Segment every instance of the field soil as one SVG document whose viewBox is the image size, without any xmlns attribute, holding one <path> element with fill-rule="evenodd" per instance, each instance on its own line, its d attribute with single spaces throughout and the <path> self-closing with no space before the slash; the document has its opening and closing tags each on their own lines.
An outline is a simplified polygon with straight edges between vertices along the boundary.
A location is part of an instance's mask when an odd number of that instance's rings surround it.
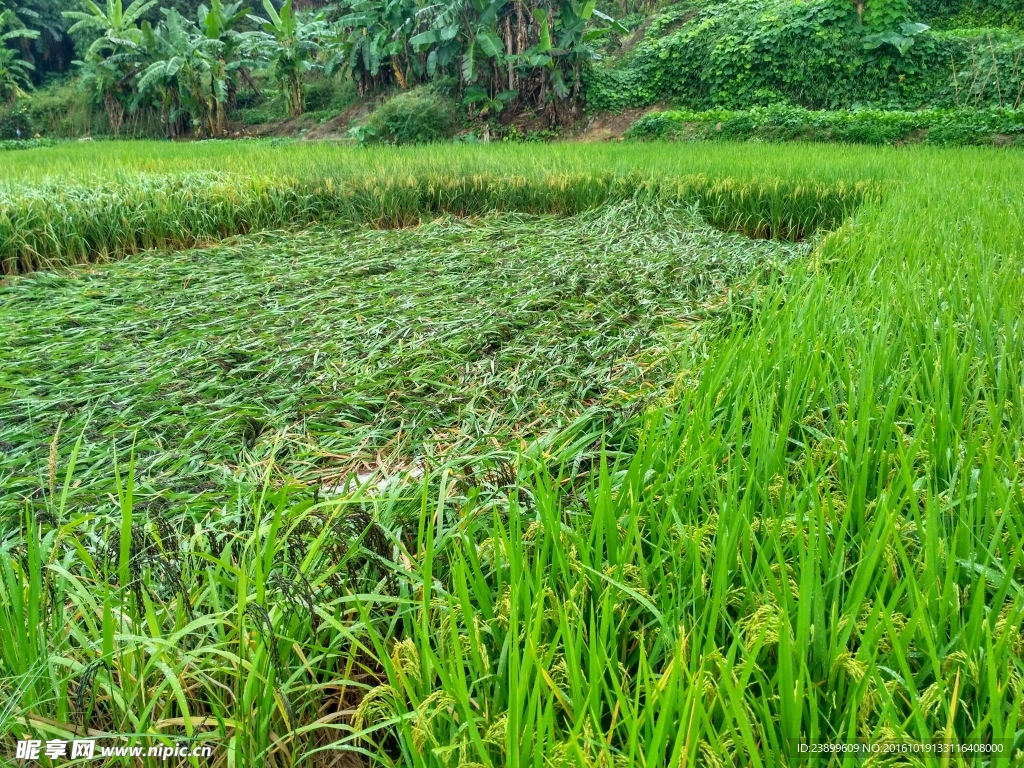
<svg viewBox="0 0 1024 768">
<path fill-rule="evenodd" d="M 595 142 L 621 140 L 625 133 L 634 122 L 650 112 L 658 111 L 668 108 L 664 105 L 628 109 L 618 113 L 610 112 L 602 112 L 587 116 L 585 120 L 575 126 L 569 132 L 566 138 L 586 142 Z"/>
</svg>

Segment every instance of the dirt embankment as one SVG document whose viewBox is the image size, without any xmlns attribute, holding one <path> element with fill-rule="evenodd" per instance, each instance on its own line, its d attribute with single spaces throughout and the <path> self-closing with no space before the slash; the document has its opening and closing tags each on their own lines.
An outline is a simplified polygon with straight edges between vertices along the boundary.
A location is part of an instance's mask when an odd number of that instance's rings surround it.
<svg viewBox="0 0 1024 768">
<path fill-rule="evenodd" d="M 360 101 L 351 105 L 335 116 L 323 122 L 318 122 L 315 116 L 307 115 L 274 122 L 250 125 L 235 124 L 230 127 L 230 134 L 236 138 L 297 138 L 313 140 L 321 139 L 334 140 L 345 138 L 348 130 L 355 123 L 363 122 L 372 110 L 374 105 Z"/>
<path fill-rule="evenodd" d="M 364 122 L 367 117 L 373 109 L 373 105 L 365 102 L 358 102 L 352 104 L 336 116 L 318 125 L 307 132 L 302 138 L 311 140 L 322 139 L 333 139 L 344 138 L 352 125 Z"/>
<path fill-rule="evenodd" d="M 618 113 L 608 112 L 597 113 L 589 116 L 569 137 L 576 140 L 586 142 L 596 142 L 621 140 L 627 130 L 634 122 L 650 112 L 666 109 L 664 105 L 630 109 Z"/>
<path fill-rule="evenodd" d="M 360 100 L 328 120 L 321 122 L 308 115 L 276 122 L 254 125 L 244 125 L 238 124 L 231 126 L 231 135 L 236 138 L 299 138 L 303 140 L 346 140 L 349 129 L 354 125 L 363 123 L 376 106 L 374 102 Z M 589 142 L 620 141 L 627 129 L 639 118 L 651 111 L 666 109 L 665 104 L 649 107 L 625 110 L 619 113 L 605 112 L 581 116 L 572 125 L 562 126 L 551 134 L 552 138 L 571 141 Z M 513 128 L 524 136 L 552 130 L 547 118 L 532 112 L 523 112 L 514 114 L 503 115 L 501 122 L 506 130 Z"/>
</svg>

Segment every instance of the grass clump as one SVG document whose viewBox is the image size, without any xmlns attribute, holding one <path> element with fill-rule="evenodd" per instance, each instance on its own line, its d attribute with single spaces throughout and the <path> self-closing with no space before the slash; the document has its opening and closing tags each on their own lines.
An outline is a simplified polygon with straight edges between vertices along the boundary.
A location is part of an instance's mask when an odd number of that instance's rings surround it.
<svg viewBox="0 0 1024 768">
<path fill-rule="evenodd" d="M 352 80 L 323 76 L 316 78 L 304 85 L 304 104 L 306 109 L 311 112 L 328 112 L 339 113 L 356 101 L 358 95 L 355 84 Z"/>
<path fill-rule="evenodd" d="M 259 125 L 271 123 L 285 119 L 287 114 L 283 106 L 273 100 L 259 106 L 239 108 L 235 113 L 234 117 L 241 123 L 246 126 Z"/>
<path fill-rule="evenodd" d="M 28 140 L 32 138 L 35 132 L 35 126 L 30 113 L 23 105 L 15 103 L 0 105 L 0 140 L 6 144 L 15 142 L 19 140 Z"/>
</svg>

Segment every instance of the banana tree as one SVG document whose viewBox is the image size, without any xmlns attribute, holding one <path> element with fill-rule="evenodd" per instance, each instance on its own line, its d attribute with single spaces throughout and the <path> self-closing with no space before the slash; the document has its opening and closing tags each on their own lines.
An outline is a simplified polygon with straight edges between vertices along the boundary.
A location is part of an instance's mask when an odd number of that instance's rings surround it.
<svg viewBox="0 0 1024 768">
<path fill-rule="evenodd" d="M 518 96 L 518 92 L 514 90 L 505 90 L 492 95 L 483 87 L 476 85 L 471 85 L 465 89 L 463 96 L 463 104 L 471 108 L 471 114 L 481 117 L 493 117 L 497 115 L 511 102 Z"/>
<path fill-rule="evenodd" d="M 447 70 L 457 59 L 459 78 L 464 87 L 478 83 L 487 89 L 490 97 L 507 73 L 508 48 L 500 33 L 499 26 L 504 11 L 514 5 L 510 0 L 461 0 L 460 2 L 438 3 L 427 6 L 419 13 L 420 18 L 425 19 L 428 28 L 411 37 L 410 42 L 419 51 L 427 51 L 426 70 L 428 77 L 434 77 L 439 70 Z"/>
<path fill-rule="evenodd" d="M 560 0 L 457 0 L 425 6 L 418 15 L 426 27 L 409 39 L 418 52 L 426 55 L 427 75 L 432 78 L 439 71 L 450 72 L 454 64 L 464 93 L 464 103 L 490 114 L 496 113 L 513 101 L 535 108 L 552 106 L 553 101 L 567 101 L 574 110 L 579 94 L 582 68 L 599 55 L 592 43 L 614 29 L 625 31 L 623 27 L 596 8 L 596 1 Z"/>
<path fill-rule="evenodd" d="M 240 57 L 241 46 L 249 34 L 239 31 L 237 27 L 248 16 L 248 9 L 240 2 L 224 4 L 222 0 L 211 0 L 210 7 L 200 4 L 197 14 L 200 31 L 210 44 L 206 49 L 210 55 L 210 89 L 214 118 L 214 135 L 223 135 L 226 131 L 226 112 L 234 107 L 237 88 L 237 73 L 243 63 Z"/>
<path fill-rule="evenodd" d="M 20 49 L 20 58 L 49 71 L 62 71 L 69 62 L 69 40 L 66 34 L 66 26 L 60 12 L 71 6 L 71 0 L 0 0 L 0 14 L 6 9 L 14 12 L 10 25 L 28 29 L 35 34 L 16 41 L 16 47 Z"/>
<path fill-rule="evenodd" d="M 70 33 L 92 30 L 99 33 L 87 51 L 87 56 L 100 56 L 107 52 L 124 48 L 137 49 L 141 41 L 141 30 L 137 23 L 146 13 L 157 4 L 158 0 L 135 0 L 125 9 L 122 0 L 107 0 L 106 5 L 103 9 L 92 0 L 80 0 L 87 11 L 67 11 L 62 15 L 76 22 L 69 30 Z"/>
<path fill-rule="evenodd" d="M 307 17 L 297 15 L 292 9 L 292 0 L 287 0 L 278 12 L 269 0 L 263 0 L 263 6 L 268 18 L 253 16 L 247 17 L 261 26 L 262 31 L 257 44 L 271 64 L 275 78 L 278 82 L 285 99 L 290 117 L 298 117 L 303 113 L 304 101 L 302 76 L 315 67 L 315 56 L 319 47 L 319 40 L 327 33 L 322 15 Z"/>
<path fill-rule="evenodd" d="M 329 47 L 326 69 L 330 75 L 344 64 L 348 66 L 360 92 L 366 92 L 392 79 L 403 89 L 424 76 L 424 63 L 415 55 L 409 38 L 416 25 L 418 10 L 416 0 L 348 0 L 342 6 L 347 11 L 338 20 L 334 37 Z"/>
<path fill-rule="evenodd" d="M 142 73 L 136 85 L 136 96 L 130 108 L 136 109 L 144 102 L 148 101 L 158 108 L 168 139 L 177 138 L 180 119 L 186 112 L 182 105 L 176 79 L 182 61 L 174 56 L 167 56 L 164 49 L 170 45 L 164 38 L 164 29 L 154 30 L 148 23 L 143 25 L 143 35 L 144 45 L 152 61 Z"/>
<path fill-rule="evenodd" d="M 23 27 L 11 9 L 0 12 L 0 103 L 11 103 L 25 92 L 21 88 L 31 88 L 31 73 L 34 69 L 32 63 L 22 58 L 16 50 L 7 46 L 8 41 L 24 39 L 35 39 L 39 32 Z"/>
<path fill-rule="evenodd" d="M 80 0 L 86 10 L 64 12 L 64 16 L 75 21 L 68 33 L 91 31 L 98 33 L 79 65 L 83 71 L 82 87 L 94 87 L 106 110 L 112 129 L 118 134 L 124 116 L 125 102 L 131 95 L 129 84 L 140 68 L 139 64 L 143 51 L 141 30 L 138 23 L 145 13 L 157 4 L 157 0 L 135 0 L 125 9 L 121 0 L 107 0 L 105 7 L 101 7 L 91 0 Z"/>
<path fill-rule="evenodd" d="M 217 53 L 211 50 L 216 43 L 199 34 L 176 10 L 165 11 L 166 22 L 154 30 L 146 23 L 143 27 L 143 41 L 150 62 L 140 74 L 136 86 L 136 95 L 132 108 L 147 100 L 159 106 L 170 139 L 174 137 L 179 119 L 183 114 L 191 115 L 193 126 L 200 132 L 205 127 L 212 136 L 217 134 L 216 112 L 209 98 L 206 83 L 212 80 L 212 61 Z"/>
<path fill-rule="evenodd" d="M 517 57 L 517 63 L 522 70 L 536 74 L 530 80 L 534 90 L 531 100 L 538 106 L 547 105 L 554 111 L 558 101 L 568 104 L 571 110 L 575 109 L 580 91 L 583 68 L 601 57 L 593 43 L 613 31 L 624 33 L 628 30 L 611 17 L 596 8 L 596 0 L 581 3 L 574 0 L 563 0 L 552 8 L 534 7 L 531 12 L 538 26 L 537 42 Z"/>
</svg>

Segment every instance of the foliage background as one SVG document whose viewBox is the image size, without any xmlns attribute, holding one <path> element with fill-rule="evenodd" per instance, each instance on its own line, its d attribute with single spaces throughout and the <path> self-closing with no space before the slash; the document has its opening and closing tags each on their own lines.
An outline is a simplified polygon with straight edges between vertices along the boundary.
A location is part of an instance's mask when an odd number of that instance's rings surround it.
<svg viewBox="0 0 1024 768">
<path fill-rule="evenodd" d="M 911 7 L 916 15 L 934 26 L 950 29 L 961 28 L 1008 26 L 1024 30 L 1024 2 L 1020 0 L 910 0 Z"/>
<path fill-rule="evenodd" d="M 233 126 L 275 122 L 306 108 L 327 120 L 359 97 L 371 106 L 421 85 L 443 88 L 451 103 L 429 113 L 442 122 L 435 131 L 423 121 L 403 133 L 434 138 L 452 135 L 449 119 L 500 128 L 505 115 L 539 113 L 550 124 L 570 123 L 587 111 L 619 110 L 665 104 L 690 112 L 791 106 L 812 110 L 1018 109 L 1024 96 L 1024 0 L 866 0 L 859 9 L 856 0 L 690 0 L 668 5 L 642 0 L 555 3 L 467 0 L 440 4 L 401 0 L 380 3 L 367 0 L 295 1 L 304 36 L 312 41 L 298 70 L 308 105 L 294 92 L 288 110 L 285 88 L 265 52 L 253 58 L 243 45 L 224 71 L 216 62 L 221 43 L 200 40 L 202 30 L 185 29 L 194 41 L 172 53 L 118 50 L 113 102 L 101 93 L 79 93 L 73 59 L 85 57 L 91 35 L 69 32 L 65 11 L 80 8 L 79 0 L 0 0 L 0 8 L 11 8 L 39 37 L 8 42 L 36 68 L 31 76 L 38 89 L 16 105 L 0 105 L 0 140 L 39 134 L 58 137 L 89 135 L 153 136 L 224 135 L 209 115 L 225 106 Z M 191 26 L 198 17 L 199 0 L 164 0 L 141 15 L 140 24 L 160 27 L 168 13 L 177 13 Z M 173 69 L 175 56 L 196 62 L 189 80 L 180 67 L 156 93 L 137 93 L 139 73 L 155 65 Z M 236 24 L 233 35 L 251 35 L 258 24 L 249 16 Z M 210 108 L 200 95 L 230 91 Z M 242 8 L 266 15 L 256 2 Z M 238 75 L 247 65 L 252 78 Z"/>
<path fill-rule="evenodd" d="M 588 81 L 588 102 L 592 109 L 621 109 L 671 101 L 696 109 L 722 108 L 741 109 L 781 102 L 819 110 L 865 105 L 896 109 L 915 109 L 925 105 L 949 107 L 965 104 L 976 106 L 1006 106 L 1017 99 L 1021 85 L 1021 58 L 1024 42 L 1012 33 L 977 35 L 949 32 L 923 34 L 903 55 L 890 46 L 865 51 L 864 34 L 854 6 L 846 0 L 821 0 L 806 3 L 789 0 L 729 0 L 715 4 L 680 4 L 656 17 L 626 63 L 613 68 L 595 68 Z M 954 62 L 959 82 L 953 79 Z"/>
</svg>

